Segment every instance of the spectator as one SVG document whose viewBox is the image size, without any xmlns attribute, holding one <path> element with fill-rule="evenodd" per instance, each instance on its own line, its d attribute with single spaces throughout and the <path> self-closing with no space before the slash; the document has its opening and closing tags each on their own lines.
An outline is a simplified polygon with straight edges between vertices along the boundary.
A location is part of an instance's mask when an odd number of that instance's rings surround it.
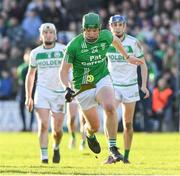
<svg viewBox="0 0 180 176">
<path fill-rule="evenodd" d="M 18 18 L 14 17 L 11 17 L 9 20 L 9 24 L 7 32 L 7 35 L 10 41 L 12 47 L 13 46 L 17 46 L 21 48 L 23 48 L 25 44 L 25 42 L 21 42 L 25 39 L 23 39 L 25 34 L 25 32 L 19 23 Z"/>
<path fill-rule="evenodd" d="M 63 29 L 67 28 L 67 23 L 68 23 L 64 18 L 63 10 L 62 6 L 61 8 L 58 8 L 56 5 L 56 1 L 54 0 L 50 0 L 52 1 L 48 1 L 48 7 L 46 11 L 43 10 L 43 11 L 46 15 L 43 14 L 42 13 L 42 12 L 39 14 L 42 14 L 42 17 L 43 19 L 44 17 L 44 21 L 47 22 L 52 22 L 57 28 L 57 30 L 65 30 Z"/>
<path fill-rule="evenodd" d="M 12 48 L 11 46 L 9 58 L 7 62 L 7 66 L 10 70 L 11 67 L 16 67 L 22 63 L 21 59 L 22 51 L 17 46 L 13 46 Z"/>
<path fill-rule="evenodd" d="M 10 99 L 15 100 L 16 100 L 18 89 L 18 80 L 17 71 L 17 67 L 14 67 L 14 66 L 10 68 L 10 74 L 13 81 L 12 82 L 12 93 L 10 97 Z"/>
<path fill-rule="evenodd" d="M 0 15 L 0 38 L 4 37 L 6 34 L 6 28 L 4 19 L 2 15 Z"/>
<path fill-rule="evenodd" d="M 0 80 L 0 100 L 8 100 L 10 96 L 12 93 L 12 79 L 8 71 L 9 70 L 3 70 L 1 71 Z"/>
<path fill-rule="evenodd" d="M 26 124 L 25 104 L 25 80 L 28 69 L 29 61 L 29 55 L 31 50 L 30 48 L 26 48 L 23 59 L 24 59 L 24 62 L 20 65 L 19 66 L 17 70 L 18 80 L 19 87 L 18 92 L 19 96 L 18 97 L 20 110 L 22 122 L 23 122 L 23 126 L 22 131 L 27 131 L 28 129 L 27 125 Z M 34 113 L 32 110 L 31 114 L 30 125 L 29 130 L 32 131 L 32 127 L 34 119 Z"/>
<path fill-rule="evenodd" d="M 7 63 L 9 56 L 10 45 L 9 38 L 8 37 L 4 37 L 0 42 L 0 72 L 3 68 L 7 68 Z"/>
<path fill-rule="evenodd" d="M 166 113 L 172 108 L 172 104 L 171 100 L 173 92 L 174 91 L 170 88 L 168 86 L 167 80 L 163 77 L 162 77 L 158 80 L 157 84 L 158 85 L 154 88 L 152 96 L 152 109 L 154 113 L 154 117 L 157 121 L 158 120 L 159 125 L 158 127 L 158 131 L 162 131 L 164 129 L 162 128 L 164 116 L 166 116 Z"/>
<path fill-rule="evenodd" d="M 179 35 L 180 37 L 180 10 L 178 9 L 177 8 L 174 12 L 173 22 L 172 20 L 171 24 L 172 22 L 171 27 L 170 31 L 173 32 L 171 33 L 178 37 Z"/>
<path fill-rule="evenodd" d="M 39 37 L 39 31 L 38 31 L 40 26 L 42 23 L 42 21 L 40 17 L 37 13 L 36 9 L 32 9 L 28 11 L 27 11 L 26 15 L 23 20 L 22 23 L 22 27 L 25 31 L 25 36 L 27 40 L 30 40 L 30 44 L 32 44 L 37 41 L 37 40 Z"/>
</svg>

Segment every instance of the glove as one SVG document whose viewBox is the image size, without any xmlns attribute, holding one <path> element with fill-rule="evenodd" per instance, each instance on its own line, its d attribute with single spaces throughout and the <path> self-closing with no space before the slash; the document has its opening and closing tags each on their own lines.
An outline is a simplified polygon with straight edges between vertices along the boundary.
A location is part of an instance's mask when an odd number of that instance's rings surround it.
<svg viewBox="0 0 180 176">
<path fill-rule="evenodd" d="M 71 102 L 73 98 L 73 94 L 75 93 L 71 88 L 67 87 L 66 90 L 66 92 L 65 96 L 66 102 Z"/>
</svg>

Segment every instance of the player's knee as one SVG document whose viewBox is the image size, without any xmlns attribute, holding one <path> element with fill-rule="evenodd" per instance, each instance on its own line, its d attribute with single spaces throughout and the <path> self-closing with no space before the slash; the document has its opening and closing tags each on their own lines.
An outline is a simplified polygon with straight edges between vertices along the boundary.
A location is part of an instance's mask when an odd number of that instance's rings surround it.
<svg viewBox="0 0 180 176">
<path fill-rule="evenodd" d="M 128 132 L 132 132 L 133 130 L 133 126 L 132 122 L 125 122 L 124 126 L 124 130 Z"/>
<path fill-rule="evenodd" d="M 96 132 L 98 131 L 100 125 L 98 124 L 100 123 L 95 123 L 97 124 L 93 124 L 91 127 L 91 131 L 95 133 Z"/>
<path fill-rule="evenodd" d="M 58 129 L 56 131 L 56 129 L 52 131 L 52 134 L 54 138 L 59 138 L 63 135 L 63 131 Z"/>
<path fill-rule="evenodd" d="M 69 122 L 70 122 L 70 125 L 73 125 L 75 122 L 75 116 L 72 116 Z"/>
<path fill-rule="evenodd" d="M 45 132 L 48 131 L 48 123 L 46 122 L 42 122 L 40 126 L 41 126 L 40 130 L 41 132 Z"/>
<path fill-rule="evenodd" d="M 116 111 L 115 106 L 111 104 L 106 104 L 105 106 L 104 104 L 104 109 L 106 113 L 110 114 L 114 114 Z"/>
</svg>

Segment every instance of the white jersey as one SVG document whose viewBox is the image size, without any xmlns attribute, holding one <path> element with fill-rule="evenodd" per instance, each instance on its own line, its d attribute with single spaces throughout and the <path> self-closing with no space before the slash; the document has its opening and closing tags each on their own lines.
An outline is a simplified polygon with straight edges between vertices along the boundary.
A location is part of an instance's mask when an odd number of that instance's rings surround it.
<svg viewBox="0 0 180 176">
<path fill-rule="evenodd" d="M 122 55 L 111 45 L 108 50 L 107 54 L 108 60 L 108 68 L 110 72 L 111 76 L 113 80 L 113 84 L 117 86 L 128 86 L 132 85 L 137 84 L 137 66 L 133 64 L 128 63 Z M 133 55 L 137 57 L 137 58 L 141 58 L 145 56 L 144 55 L 141 47 L 139 43 L 136 38 L 133 37 L 125 34 L 122 44 L 128 54 L 129 55 Z"/>
<path fill-rule="evenodd" d="M 36 68 L 37 68 L 37 86 L 39 86 L 44 87 L 53 91 L 58 92 L 64 91 L 64 89 L 60 82 L 59 74 L 59 70 L 63 56 L 64 48 L 65 50 L 65 45 L 63 45 L 59 43 L 55 43 L 55 45 L 53 48 L 49 49 L 44 48 L 43 45 L 40 46 L 32 50 L 30 54 L 30 66 Z"/>
</svg>

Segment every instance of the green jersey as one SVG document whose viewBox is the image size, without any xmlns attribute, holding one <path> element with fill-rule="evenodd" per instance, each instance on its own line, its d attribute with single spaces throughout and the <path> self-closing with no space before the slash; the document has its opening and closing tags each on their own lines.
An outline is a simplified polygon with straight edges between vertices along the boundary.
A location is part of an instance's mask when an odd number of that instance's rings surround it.
<svg viewBox="0 0 180 176">
<path fill-rule="evenodd" d="M 22 63 L 22 64 L 18 66 L 17 71 L 19 85 L 24 85 L 25 84 L 25 80 L 28 69 L 28 63 L 24 63 L 26 62 Z"/>
<path fill-rule="evenodd" d="M 87 42 L 84 37 L 82 33 L 76 37 L 71 41 L 68 43 L 64 57 L 64 58 L 67 62 L 72 64 L 73 66 L 73 78 L 74 88 L 79 89 L 81 85 L 90 82 L 95 84 L 104 77 L 109 74 L 109 72 L 107 66 L 107 62 L 106 55 L 107 51 L 113 40 L 113 36 L 111 32 L 107 30 L 104 30 L 100 31 L 98 39 L 95 42 L 91 43 Z"/>
</svg>

